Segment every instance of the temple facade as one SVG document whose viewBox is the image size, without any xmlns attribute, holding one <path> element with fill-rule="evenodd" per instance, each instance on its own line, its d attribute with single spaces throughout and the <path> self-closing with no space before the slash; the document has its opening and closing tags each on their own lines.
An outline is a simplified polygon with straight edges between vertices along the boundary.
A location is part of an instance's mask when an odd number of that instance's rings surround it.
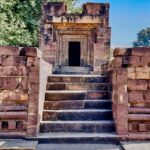
<svg viewBox="0 0 150 150">
<path fill-rule="evenodd" d="M 99 73 L 101 70 L 101 65 L 107 62 L 109 58 L 110 48 L 111 29 L 109 26 L 109 4 L 105 3 L 87 3 L 83 5 L 82 9 L 82 13 L 78 14 L 78 13 L 71 14 L 67 12 L 67 8 L 64 3 L 52 2 L 47 2 L 43 4 L 43 8 L 42 12 L 43 12 L 41 24 L 40 41 L 40 50 L 42 50 L 43 59 L 53 65 L 53 73 L 63 73 L 64 69 L 66 74 L 71 68 L 73 73 L 77 70 L 85 70 L 89 73 Z"/>
</svg>

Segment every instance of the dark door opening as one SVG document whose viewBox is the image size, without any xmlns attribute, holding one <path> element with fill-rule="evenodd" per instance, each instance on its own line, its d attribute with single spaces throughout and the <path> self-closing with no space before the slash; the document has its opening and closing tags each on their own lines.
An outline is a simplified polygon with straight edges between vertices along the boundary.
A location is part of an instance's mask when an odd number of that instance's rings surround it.
<svg viewBox="0 0 150 150">
<path fill-rule="evenodd" d="M 80 42 L 69 42 L 69 66 L 80 66 Z"/>
</svg>

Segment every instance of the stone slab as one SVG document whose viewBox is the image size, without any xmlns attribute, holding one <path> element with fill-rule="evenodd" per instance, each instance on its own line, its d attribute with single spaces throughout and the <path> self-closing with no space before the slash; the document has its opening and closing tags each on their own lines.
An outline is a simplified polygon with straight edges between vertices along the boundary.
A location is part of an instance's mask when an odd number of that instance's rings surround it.
<svg viewBox="0 0 150 150">
<path fill-rule="evenodd" d="M 6 139 L 4 140 L 0 140 L 0 150 L 36 150 L 36 147 L 38 143 L 37 141 L 30 141 L 19 139 Z"/>
<path fill-rule="evenodd" d="M 120 150 L 119 146 L 114 144 L 39 144 L 37 148 L 37 150 L 44 150 L 48 149 L 53 150 L 78 150 L 76 149 L 83 150 L 106 150 L 104 149 L 109 150 Z"/>
<path fill-rule="evenodd" d="M 150 150 L 150 142 L 147 142 L 141 141 L 139 142 L 121 142 L 121 145 L 124 150 Z"/>
</svg>

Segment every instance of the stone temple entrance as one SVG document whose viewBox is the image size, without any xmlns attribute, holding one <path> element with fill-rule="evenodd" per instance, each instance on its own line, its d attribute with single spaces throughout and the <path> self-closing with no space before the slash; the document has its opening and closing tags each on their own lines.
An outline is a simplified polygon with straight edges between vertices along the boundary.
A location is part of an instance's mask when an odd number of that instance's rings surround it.
<svg viewBox="0 0 150 150">
<path fill-rule="evenodd" d="M 68 55 L 69 59 L 69 66 L 80 66 L 80 42 L 69 42 L 69 57 Z"/>
<path fill-rule="evenodd" d="M 100 74 L 101 70 L 101 65 L 107 62 L 109 58 L 110 44 L 111 29 L 109 26 L 109 3 L 87 3 L 83 5 L 83 12 L 80 14 L 71 14 L 67 13 L 66 7 L 64 3 L 58 2 L 45 2 L 43 6 L 43 15 L 41 25 L 40 48 L 43 52 L 43 59 L 53 65 L 53 73 L 62 73 L 63 70 L 67 74 L 71 70 L 72 74 L 76 69 L 75 73 L 76 72 L 92 74 Z"/>
</svg>

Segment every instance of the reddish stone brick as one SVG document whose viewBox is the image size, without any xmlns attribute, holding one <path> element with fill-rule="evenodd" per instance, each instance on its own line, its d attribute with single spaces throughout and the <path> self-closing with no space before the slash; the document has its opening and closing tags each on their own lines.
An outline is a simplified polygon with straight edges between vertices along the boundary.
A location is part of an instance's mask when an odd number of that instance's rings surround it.
<svg viewBox="0 0 150 150">
<path fill-rule="evenodd" d="M 118 67 L 116 68 L 121 67 L 122 67 L 122 57 L 116 57 L 114 61 L 114 67 Z"/>
<path fill-rule="evenodd" d="M 139 101 L 144 101 L 144 97 L 143 92 L 139 91 L 133 91 L 129 92 L 129 96 L 128 94 L 129 97 L 129 101 L 134 102 L 134 101 L 137 102 L 135 101 L 141 102 Z"/>
<path fill-rule="evenodd" d="M 150 80 L 148 80 L 148 90 L 150 90 Z"/>
<path fill-rule="evenodd" d="M 148 57 L 141 57 L 141 65 L 144 66 L 150 66 L 150 56 Z"/>
<path fill-rule="evenodd" d="M 16 129 L 16 121 L 8 121 L 8 129 L 12 130 Z"/>
<path fill-rule="evenodd" d="M 123 75 L 117 74 L 117 83 L 120 84 L 126 84 L 127 82 L 127 75 Z"/>
<path fill-rule="evenodd" d="M 139 124 L 139 131 L 142 132 L 146 132 L 147 131 L 146 126 L 146 124 Z"/>
<path fill-rule="evenodd" d="M 125 124 L 121 125 L 123 124 L 119 125 L 121 124 L 116 124 L 116 130 L 118 135 L 127 135 L 128 133 L 128 124 Z"/>
<path fill-rule="evenodd" d="M 28 88 L 28 78 L 26 77 L 21 77 L 23 78 L 19 77 L 0 77 L 0 89 L 9 90 L 13 90 L 17 89 L 22 90 L 27 90 Z"/>
<path fill-rule="evenodd" d="M 2 66 L 5 66 L 3 67 L 8 66 L 25 66 L 26 64 L 26 60 L 27 58 L 23 56 L 2 56 Z"/>
<path fill-rule="evenodd" d="M 16 128 L 18 131 L 22 131 L 23 129 L 23 121 L 17 121 L 16 124 Z"/>
<path fill-rule="evenodd" d="M 0 131 L 2 128 L 2 121 L 0 121 Z"/>
<path fill-rule="evenodd" d="M 38 115 L 36 114 L 28 114 L 29 116 L 27 122 L 27 126 L 36 126 L 38 123 Z"/>
<path fill-rule="evenodd" d="M 147 68 L 141 67 L 137 67 L 136 69 L 135 67 L 136 73 L 136 79 L 150 79 L 150 68 L 145 67 Z"/>
<path fill-rule="evenodd" d="M 147 90 L 148 89 L 148 85 L 146 80 L 128 80 L 127 84 L 128 86 L 128 90 Z"/>
<path fill-rule="evenodd" d="M 150 102 L 150 91 L 146 91 L 145 93 L 144 91 L 144 98 L 146 102 Z"/>
<path fill-rule="evenodd" d="M 39 82 L 39 73 L 35 72 L 30 72 L 29 77 L 29 83 L 38 84 Z"/>
<path fill-rule="evenodd" d="M 137 122 L 132 122 L 132 132 L 138 132 L 139 130 L 139 123 Z"/>
<path fill-rule="evenodd" d="M 127 56 L 129 57 L 124 57 L 123 60 L 123 64 L 127 65 L 131 67 L 133 66 L 134 67 L 142 66 L 141 65 L 140 57 L 136 56 Z"/>
<path fill-rule="evenodd" d="M 128 126 L 129 131 L 131 132 L 133 129 L 132 123 L 129 123 Z"/>
<path fill-rule="evenodd" d="M 111 81 L 113 84 L 117 83 L 117 74 L 115 73 L 113 73 L 111 77 Z"/>
<path fill-rule="evenodd" d="M 34 94 L 29 94 L 29 105 L 33 106 L 37 106 L 38 105 L 39 95 L 37 94 L 32 93 Z M 32 109 L 31 110 L 32 112 Z M 28 111 L 29 111 L 29 110 L 28 109 Z"/>
<path fill-rule="evenodd" d="M 19 47 L 9 46 L 0 46 L 0 55 L 14 56 L 19 56 Z"/>
<path fill-rule="evenodd" d="M 37 136 L 38 132 L 37 126 L 27 126 L 26 137 L 36 137 Z"/>
<path fill-rule="evenodd" d="M 135 68 L 131 67 L 128 67 L 127 70 L 127 75 L 128 79 L 136 79 L 136 77 Z"/>
<path fill-rule="evenodd" d="M 27 91 L 15 90 L 4 90 L 0 92 L 0 100 L 6 101 L 9 100 L 13 100 L 11 101 L 15 100 L 13 101 L 17 100 L 21 100 L 19 101 L 23 100 L 21 101 L 28 100 L 28 95 Z"/>
<path fill-rule="evenodd" d="M 150 56 L 150 48 L 146 47 L 134 47 L 133 49 L 132 47 L 131 55 L 134 56 Z"/>
<path fill-rule="evenodd" d="M 127 69 L 125 68 L 115 68 L 116 70 L 117 75 L 118 74 L 127 75 Z"/>
<path fill-rule="evenodd" d="M 23 121 L 23 128 L 21 129 L 26 130 L 27 128 L 27 122 L 25 121 Z"/>
<path fill-rule="evenodd" d="M 127 85 L 121 84 L 113 84 L 113 91 L 117 91 L 119 93 L 123 93 L 127 92 Z"/>
<path fill-rule="evenodd" d="M 30 71 L 26 68 L 28 67 L 22 66 L 17 67 L 15 66 L 7 66 L 5 67 L 0 67 L 0 76 L 4 77 L 5 76 L 27 76 L 29 72 Z"/>
<path fill-rule="evenodd" d="M 25 56 L 32 57 L 36 57 L 37 55 L 37 49 L 33 47 L 24 47 L 26 48 L 22 48 L 20 51 L 20 56 Z"/>
<path fill-rule="evenodd" d="M 115 48 L 114 53 L 113 51 L 113 55 L 114 57 L 118 56 L 122 56 L 126 55 L 128 50 L 124 48 Z"/>
</svg>

